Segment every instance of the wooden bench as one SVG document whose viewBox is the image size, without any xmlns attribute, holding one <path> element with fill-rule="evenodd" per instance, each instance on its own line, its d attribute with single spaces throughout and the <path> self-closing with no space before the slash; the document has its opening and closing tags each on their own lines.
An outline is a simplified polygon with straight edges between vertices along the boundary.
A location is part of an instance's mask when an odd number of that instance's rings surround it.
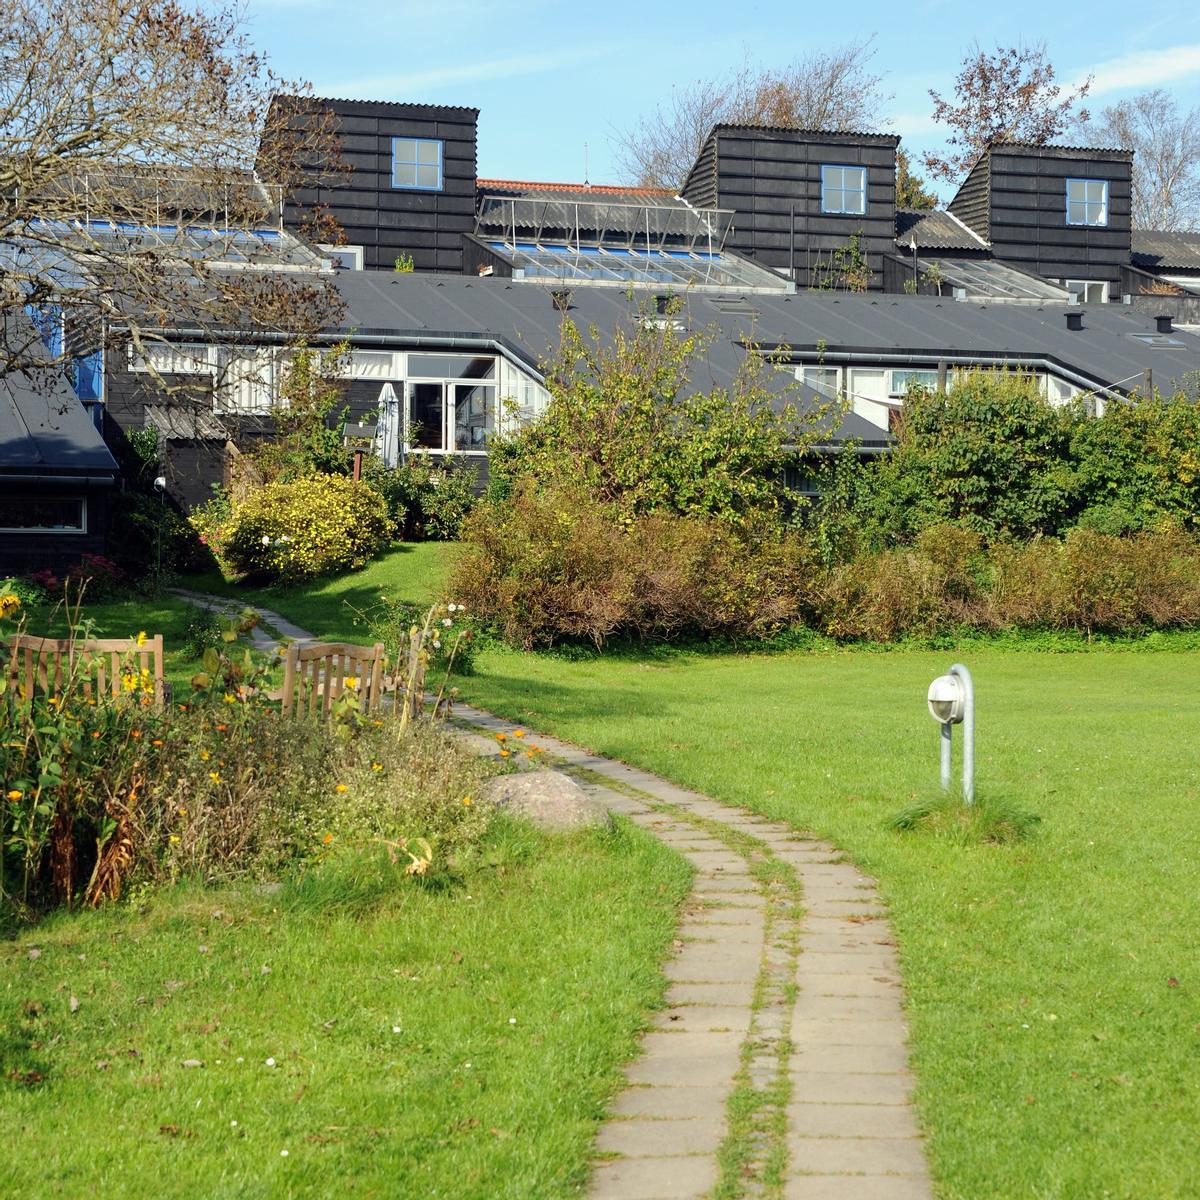
<svg viewBox="0 0 1200 1200">
<path fill-rule="evenodd" d="M 339 643 L 290 643 L 285 654 L 283 687 L 278 694 L 284 715 L 328 714 L 333 703 L 349 692 L 356 695 L 360 712 L 371 713 L 377 709 L 383 690 L 384 645 L 380 642 L 368 647 Z"/>
<path fill-rule="evenodd" d="M 17 694 L 30 699 L 39 693 L 48 697 L 62 696 L 67 689 L 76 689 L 87 700 L 137 698 L 150 700 L 155 707 L 161 707 L 165 699 L 163 668 L 163 639 L 160 633 L 139 643 L 137 639 L 55 639 L 18 635 L 10 639 L 6 676 L 10 690 L 17 689 Z"/>
</svg>

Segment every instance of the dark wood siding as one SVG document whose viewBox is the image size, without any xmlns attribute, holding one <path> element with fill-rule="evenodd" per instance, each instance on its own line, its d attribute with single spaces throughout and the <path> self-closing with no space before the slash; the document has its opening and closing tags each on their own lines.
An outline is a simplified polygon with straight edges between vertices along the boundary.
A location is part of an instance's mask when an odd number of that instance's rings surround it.
<svg viewBox="0 0 1200 1200">
<path fill-rule="evenodd" d="M 696 208 L 712 209 L 717 207 L 716 156 L 716 134 L 714 133 L 706 140 L 694 165 L 679 194 Z"/>
<path fill-rule="evenodd" d="M 727 246 L 769 267 L 788 270 L 794 263 L 798 287 L 822 286 L 830 272 L 831 256 L 857 234 L 871 274 L 870 290 L 883 289 L 883 255 L 895 250 L 895 136 L 811 133 L 785 130 L 720 128 L 717 133 L 716 156 L 717 206 L 735 213 Z M 867 204 L 864 216 L 821 212 L 821 165 L 864 166 L 867 172 Z"/>
<path fill-rule="evenodd" d="M 297 191 L 285 203 L 285 223 L 289 228 L 300 229 L 313 205 L 325 205 L 344 230 L 346 244 L 363 246 L 366 269 L 393 270 L 398 256 L 411 255 L 416 271 L 463 272 L 463 236 L 474 228 L 477 165 L 476 158 L 478 109 L 333 100 L 320 100 L 337 114 L 344 161 L 353 169 L 344 184 Z M 443 142 L 443 186 L 440 192 L 392 188 L 392 140 L 395 136 L 434 139 Z"/>
<path fill-rule="evenodd" d="M 969 176 L 949 207 L 951 212 L 989 240 L 995 258 L 1047 278 L 1108 281 L 1113 299 L 1119 294 L 1122 268 L 1128 265 L 1131 251 L 1131 158 L 1128 152 L 1000 144 L 991 147 Z M 1108 224 L 1102 227 L 1067 224 L 1066 185 L 1071 178 L 1105 180 L 1108 184 Z M 986 183 L 986 223 L 979 218 Z"/>
</svg>

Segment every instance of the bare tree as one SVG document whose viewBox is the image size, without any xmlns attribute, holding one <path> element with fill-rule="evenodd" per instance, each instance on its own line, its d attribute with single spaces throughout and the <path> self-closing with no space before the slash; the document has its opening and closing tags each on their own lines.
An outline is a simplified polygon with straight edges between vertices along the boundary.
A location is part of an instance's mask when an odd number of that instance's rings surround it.
<svg viewBox="0 0 1200 1200">
<path fill-rule="evenodd" d="M 1106 108 L 1086 131 L 1087 142 L 1133 150 L 1132 222 L 1135 228 L 1176 231 L 1200 228 L 1200 107 L 1182 112 L 1175 98 L 1162 89 L 1154 89 Z"/>
<path fill-rule="evenodd" d="M 823 130 L 868 129 L 882 122 L 882 109 L 890 97 L 880 91 L 882 75 L 872 72 L 873 39 L 868 38 L 834 50 L 813 52 L 778 70 L 757 68 L 748 61 L 724 79 L 699 80 L 674 89 L 669 103 L 654 110 L 616 138 L 617 162 L 626 175 L 643 186 L 678 189 L 682 185 L 713 125 L 721 123 Z"/>
<path fill-rule="evenodd" d="M 1055 83 L 1055 70 L 1044 45 L 998 47 L 990 54 L 975 44 L 970 50 L 955 81 L 954 97 L 949 101 L 930 89 L 935 121 L 950 126 L 946 154 L 926 153 L 923 165 L 936 178 L 953 180 L 970 169 L 990 142 L 1014 141 L 1043 146 L 1068 133 L 1077 123 L 1088 120 L 1088 111 L 1076 107 L 1090 90 L 1091 78 L 1074 88 Z"/>
<path fill-rule="evenodd" d="M 194 340 L 216 339 L 231 328 L 284 338 L 301 337 L 327 324 L 338 303 L 332 280 L 313 272 L 320 260 L 281 233 L 281 195 L 310 177 L 314 162 L 336 171 L 339 157 L 331 118 L 315 113 L 303 122 L 270 101 L 277 90 L 304 91 L 277 79 L 246 39 L 235 9 L 190 8 L 162 0 L 0 0 L 5 32 L 0 57 L 0 373 L 68 367 L 73 356 L 102 347 L 131 345 L 143 357 L 164 328 L 189 326 Z M 56 338 L 46 337 L 46 313 L 66 325 Z"/>
</svg>

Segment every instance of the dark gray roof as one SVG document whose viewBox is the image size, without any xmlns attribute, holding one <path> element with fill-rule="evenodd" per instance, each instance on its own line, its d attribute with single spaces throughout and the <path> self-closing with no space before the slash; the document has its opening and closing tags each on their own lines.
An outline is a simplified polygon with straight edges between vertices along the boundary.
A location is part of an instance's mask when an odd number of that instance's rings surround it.
<svg viewBox="0 0 1200 1200">
<path fill-rule="evenodd" d="M 924 210 L 904 208 L 897 208 L 896 213 L 896 243 L 903 251 L 908 249 L 911 238 L 915 236 L 919 249 L 974 250 L 987 250 L 987 243 L 948 212 L 934 209 Z"/>
<path fill-rule="evenodd" d="M 1134 266 L 1159 270 L 1200 270 L 1200 232 L 1174 232 L 1135 229 L 1132 234 L 1132 249 L 1131 260 Z"/>
<path fill-rule="evenodd" d="M 832 364 L 859 353 L 901 366 L 934 357 L 990 364 L 1057 366 L 1094 386 L 1129 390 L 1138 385 L 1143 368 L 1153 368 L 1157 386 L 1164 390 L 1200 370 L 1200 337 L 1179 330 L 1165 339 L 1157 336 L 1154 318 L 1121 305 L 1079 306 L 969 303 L 927 296 L 879 296 L 810 292 L 791 295 L 728 296 L 694 293 L 684 297 L 685 314 L 693 326 L 716 331 L 704 367 L 714 385 L 727 386 L 741 363 L 744 343 L 790 347 L 802 356 L 822 356 Z M 534 367 L 557 345 L 560 318 L 549 286 L 512 280 L 374 272 L 344 272 L 336 279 L 347 304 L 346 327 L 355 330 L 355 341 L 431 345 L 493 341 Z M 581 287 L 572 289 L 570 315 L 579 326 L 610 330 L 628 317 L 633 304 L 622 290 Z M 1083 312 L 1083 329 L 1068 330 L 1066 314 Z"/>
<path fill-rule="evenodd" d="M 0 377 L 0 476 L 11 474 L 34 477 L 42 475 L 115 476 L 117 464 L 83 406 L 65 380 L 48 368 L 29 376 L 15 371 Z"/>
<path fill-rule="evenodd" d="M 478 179 L 477 184 L 478 192 L 492 196 L 531 199 L 555 202 L 588 202 L 643 206 L 688 207 L 685 202 L 668 189 L 542 182 L 532 182 L 496 179 Z"/>
</svg>

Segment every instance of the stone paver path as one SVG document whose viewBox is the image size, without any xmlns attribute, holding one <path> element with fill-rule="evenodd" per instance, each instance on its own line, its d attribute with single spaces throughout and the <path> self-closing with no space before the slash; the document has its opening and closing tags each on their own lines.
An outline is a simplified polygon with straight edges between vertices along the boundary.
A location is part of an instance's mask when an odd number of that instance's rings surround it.
<svg viewBox="0 0 1200 1200">
<path fill-rule="evenodd" d="M 198 607 L 212 611 L 221 616 L 235 617 L 251 609 L 259 614 L 262 624 L 256 626 L 250 633 L 251 642 L 256 649 L 269 653 L 279 646 L 279 636 L 300 643 L 315 640 L 312 634 L 288 621 L 285 617 L 269 609 L 245 604 L 231 598 L 179 588 L 169 588 L 170 593 Z M 264 624 L 273 629 L 278 636 L 274 638 L 263 628 Z"/>
<path fill-rule="evenodd" d="M 697 874 L 668 964 L 667 1007 L 656 1016 L 599 1133 L 589 1200 L 682 1200 L 709 1196 L 719 1185 L 727 1195 L 795 1200 L 929 1200 L 933 1193 L 913 1106 L 897 953 L 873 882 L 827 844 L 778 823 L 719 803 L 639 770 L 538 734 L 538 744 L 591 793 L 689 858 Z M 513 732 L 516 725 L 458 704 L 455 717 L 486 733 Z"/>
<path fill-rule="evenodd" d="M 720 1187 L 724 1196 L 785 1200 L 931 1200 L 932 1188 L 911 1097 L 901 985 L 896 950 L 873 883 L 827 843 L 556 739 L 538 735 L 538 744 L 592 794 L 687 857 L 696 871 L 667 973 L 667 1005 L 655 1018 L 598 1135 L 589 1200 L 699 1200 Z M 514 733 L 516 725 L 458 703 L 455 718 L 478 731 Z M 227 598 L 175 589 L 181 599 L 233 616 L 247 607 Z M 313 637 L 270 610 L 256 609 L 277 634 L 300 642 Z M 256 646 L 269 651 L 279 644 L 259 627 L 252 634 Z"/>
</svg>

